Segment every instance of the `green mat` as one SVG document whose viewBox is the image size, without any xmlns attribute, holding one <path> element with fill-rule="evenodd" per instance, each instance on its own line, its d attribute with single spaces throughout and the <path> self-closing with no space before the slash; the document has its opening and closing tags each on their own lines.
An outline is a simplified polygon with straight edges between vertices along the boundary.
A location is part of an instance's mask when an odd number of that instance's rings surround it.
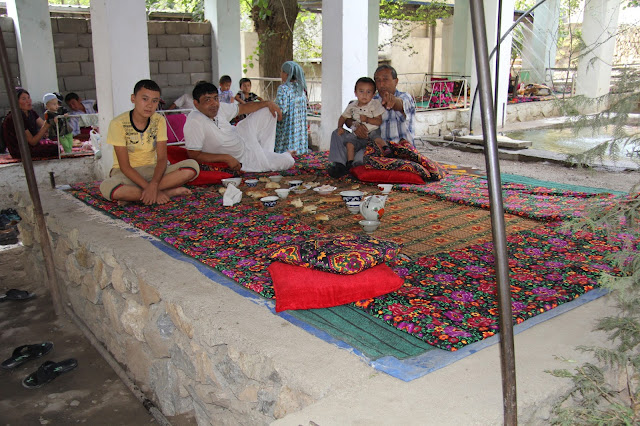
<svg viewBox="0 0 640 426">
<path fill-rule="evenodd" d="M 617 195 L 621 195 L 626 194 L 626 192 L 616 191 L 600 188 L 596 188 L 570 184 L 565 184 L 557 182 L 546 181 L 528 177 L 518 175 L 502 173 L 501 176 L 502 183 L 514 183 L 537 186 L 541 187 L 558 189 L 578 192 L 593 193 L 609 193 Z"/>
<path fill-rule="evenodd" d="M 362 310 L 349 305 L 343 305 L 330 308 L 290 311 L 291 315 L 321 330 L 359 350 L 369 358 L 373 360 L 386 356 L 392 356 L 398 359 L 403 359 L 413 357 L 434 349 L 434 347 L 373 317 Z"/>
</svg>

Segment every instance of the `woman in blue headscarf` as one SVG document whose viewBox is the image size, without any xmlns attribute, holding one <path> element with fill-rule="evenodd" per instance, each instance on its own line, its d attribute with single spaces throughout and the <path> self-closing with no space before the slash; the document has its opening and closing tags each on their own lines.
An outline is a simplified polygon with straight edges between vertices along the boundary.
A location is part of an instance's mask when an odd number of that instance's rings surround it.
<svg viewBox="0 0 640 426">
<path fill-rule="evenodd" d="M 304 73 L 300 65 L 292 61 L 286 61 L 281 68 L 281 77 L 282 83 L 278 89 L 275 103 L 281 108 L 283 117 L 277 124 L 275 146 L 275 152 L 281 153 L 287 151 L 299 154 L 308 153 L 307 105 L 306 84 Z"/>
</svg>

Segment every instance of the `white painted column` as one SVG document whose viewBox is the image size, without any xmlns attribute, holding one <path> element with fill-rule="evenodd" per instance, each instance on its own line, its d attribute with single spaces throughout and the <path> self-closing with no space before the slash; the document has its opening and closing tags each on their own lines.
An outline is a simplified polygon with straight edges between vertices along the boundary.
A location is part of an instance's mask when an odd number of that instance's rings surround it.
<svg viewBox="0 0 640 426">
<path fill-rule="evenodd" d="M 456 0 L 454 8 L 453 25 L 453 36 L 450 45 L 449 53 L 451 60 L 450 72 L 470 76 L 471 74 L 471 60 L 473 49 L 471 34 L 471 25 L 469 0 Z M 470 44 L 471 50 L 467 49 Z"/>
<path fill-rule="evenodd" d="M 369 0 L 368 7 L 368 63 L 367 67 L 368 71 L 367 75 L 373 78 L 373 75 L 378 66 L 378 55 L 379 33 L 379 0 Z"/>
<path fill-rule="evenodd" d="M 587 0 L 585 8 L 582 26 L 582 35 L 587 51 L 585 55 L 579 60 L 576 84 L 576 94 L 591 98 L 595 98 L 605 95 L 609 92 L 611 73 L 611 65 L 615 46 L 618 16 L 620 9 L 620 0 Z"/>
<path fill-rule="evenodd" d="M 329 150 L 331 132 L 336 129 L 339 116 L 350 101 L 355 99 L 354 86 L 358 78 L 369 75 L 368 67 L 369 63 L 368 57 L 369 47 L 367 34 L 369 33 L 369 0 L 332 0 L 323 2 L 322 61 L 322 105 L 320 150 Z"/>
<path fill-rule="evenodd" d="M 238 85 L 238 81 L 242 76 L 241 42 L 240 31 L 240 8 L 238 0 L 204 0 L 204 10 L 205 18 L 212 24 L 212 76 L 213 82 L 217 87 L 220 76 L 225 75 L 229 75 L 233 80 L 232 91 L 237 91 Z"/>
<path fill-rule="evenodd" d="M 50 92 L 58 92 L 58 83 L 50 17 L 48 3 L 43 0 L 6 0 L 7 13 L 14 21 L 19 62 L 21 86 L 28 90 L 34 102 L 41 102 L 44 94 Z"/>
<path fill-rule="evenodd" d="M 558 38 L 558 29 L 560 9 L 560 0 L 547 0 L 544 4 L 535 9 L 533 13 L 534 17 L 533 27 L 523 43 L 522 62 L 522 69 L 530 71 L 530 78 L 529 82 L 543 84 L 549 84 L 550 80 L 549 73 L 546 72 L 546 68 L 555 67 L 556 49 Z"/>
<path fill-rule="evenodd" d="M 498 2 L 484 2 L 488 49 L 489 55 L 494 48 L 497 42 L 497 38 L 498 30 L 497 26 L 498 18 L 498 13 L 501 13 L 501 32 L 503 36 L 513 23 L 515 0 L 503 0 L 502 5 L 502 10 L 498 10 Z M 504 114 L 506 123 L 506 110 L 508 90 L 512 36 L 510 35 L 505 38 L 501 45 L 500 56 L 498 67 L 499 71 L 499 78 L 497 83 L 498 93 L 497 111 L 496 118 L 498 127 L 502 126 L 503 112 Z M 478 134 L 482 133 L 481 124 L 479 99 L 478 97 L 473 113 L 473 133 Z M 471 95 L 473 99 L 478 80 L 476 72 L 475 56 L 474 56 L 472 61 L 471 88 Z M 495 93 L 496 60 L 494 55 L 490 60 L 493 92 Z M 473 50 L 473 42 L 471 31 L 469 31 L 470 38 L 469 45 Z"/>
<path fill-rule="evenodd" d="M 99 105 L 100 131 L 103 138 L 102 149 L 102 157 L 99 161 L 96 171 L 99 178 L 106 178 L 113 163 L 113 150 L 106 142 L 108 126 L 112 118 L 133 107 L 130 99 L 135 83 L 142 79 L 150 79 L 147 22 L 145 0 L 91 0 L 91 24 L 97 99 Z"/>
</svg>

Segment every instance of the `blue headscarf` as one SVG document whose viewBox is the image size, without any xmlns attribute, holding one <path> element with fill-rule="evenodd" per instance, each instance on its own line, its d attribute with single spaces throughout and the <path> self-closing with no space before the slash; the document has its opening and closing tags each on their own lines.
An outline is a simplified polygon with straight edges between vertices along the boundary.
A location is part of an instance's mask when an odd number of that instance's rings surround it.
<svg viewBox="0 0 640 426">
<path fill-rule="evenodd" d="M 299 64 L 293 61 L 288 61 L 282 64 L 281 70 L 287 74 L 286 84 L 294 80 L 293 84 L 295 88 L 298 95 L 302 95 L 307 88 L 306 83 L 305 76 L 303 71 Z"/>
</svg>

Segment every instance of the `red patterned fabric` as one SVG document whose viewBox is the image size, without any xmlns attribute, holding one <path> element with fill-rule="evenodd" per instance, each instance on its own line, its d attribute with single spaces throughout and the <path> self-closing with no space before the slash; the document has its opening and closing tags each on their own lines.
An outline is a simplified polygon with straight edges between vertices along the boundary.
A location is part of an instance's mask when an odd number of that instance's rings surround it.
<svg viewBox="0 0 640 426">
<path fill-rule="evenodd" d="M 393 157 L 384 157 L 381 150 L 376 144 L 369 144 L 366 149 L 364 156 L 364 162 L 366 167 L 380 170 L 395 171 L 401 171 L 413 173 L 419 176 L 425 181 L 438 181 L 447 175 L 446 171 L 440 164 L 427 158 L 419 153 L 413 145 L 404 139 L 399 142 L 388 141 L 388 143 L 393 152 Z"/>
<path fill-rule="evenodd" d="M 341 275 L 278 262 L 274 262 L 268 268 L 274 287 L 276 298 L 276 312 L 287 310 L 324 308 L 336 306 L 384 295 L 400 288 L 404 281 L 388 265 L 381 264 L 354 275 Z"/>
<path fill-rule="evenodd" d="M 395 243 L 370 236 L 348 234 L 344 235 L 321 233 L 313 238 L 303 238 L 283 245 L 273 252 L 270 257 L 285 263 L 320 270 L 337 274 L 356 274 L 384 262 L 395 258 L 400 250 L 401 246 Z"/>
<path fill-rule="evenodd" d="M 167 129 L 168 143 L 180 142 L 184 142 L 184 134 L 183 129 L 187 118 L 185 114 L 168 114 L 164 117 L 166 118 Z"/>
</svg>

